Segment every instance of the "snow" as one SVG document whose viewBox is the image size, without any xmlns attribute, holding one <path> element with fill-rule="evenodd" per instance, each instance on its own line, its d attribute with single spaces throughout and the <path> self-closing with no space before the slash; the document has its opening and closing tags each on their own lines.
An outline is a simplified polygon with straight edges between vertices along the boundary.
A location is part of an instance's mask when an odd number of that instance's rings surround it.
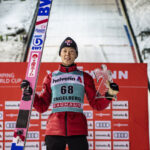
<svg viewBox="0 0 150 150">
<path fill-rule="evenodd" d="M 143 61 L 143 62 L 148 64 L 148 77 L 150 82 L 150 41 L 150 22 L 150 1 L 148 0 L 126 0 L 126 4 L 127 6 L 128 12 L 131 22 L 134 32 L 135 35 L 138 43 L 141 54 Z M 145 51 L 145 56 L 144 53 L 143 49 L 149 49 L 149 51 Z"/>
<path fill-rule="evenodd" d="M 24 1 L 16 0 L 8 0 L 6 1 L 2 0 L 2 1 L 0 4 L 0 36 L 3 40 L 3 42 L 0 41 L 0 61 L 3 62 L 17 62 L 21 61 L 21 59 L 23 51 L 23 39 L 24 37 L 27 33 L 29 29 L 32 19 L 36 6 L 37 0 L 28 0 Z M 24 33 L 22 30 L 22 34 L 17 34 L 15 33 L 23 29 L 24 29 Z M 13 34 L 16 35 L 14 37 Z"/>
</svg>

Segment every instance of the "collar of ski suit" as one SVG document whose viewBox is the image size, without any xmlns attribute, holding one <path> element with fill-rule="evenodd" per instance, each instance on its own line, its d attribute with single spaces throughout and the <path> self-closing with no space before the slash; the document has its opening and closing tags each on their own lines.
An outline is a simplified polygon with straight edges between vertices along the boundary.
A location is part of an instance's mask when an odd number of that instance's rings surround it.
<svg viewBox="0 0 150 150">
<path fill-rule="evenodd" d="M 67 67 L 62 65 L 62 63 L 59 67 L 59 71 L 64 72 L 71 72 L 77 70 L 77 68 L 76 64 L 73 64 Z"/>
</svg>

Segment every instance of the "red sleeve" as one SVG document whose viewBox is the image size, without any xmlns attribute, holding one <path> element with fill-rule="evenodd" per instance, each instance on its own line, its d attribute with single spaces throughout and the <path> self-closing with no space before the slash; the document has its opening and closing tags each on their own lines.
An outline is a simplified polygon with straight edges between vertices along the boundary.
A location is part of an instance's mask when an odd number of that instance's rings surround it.
<svg viewBox="0 0 150 150">
<path fill-rule="evenodd" d="M 51 75 L 47 75 L 44 79 L 43 84 L 43 88 L 40 95 L 36 94 L 35 95 L 34 103 L 33 106 L 38 112 L 42 113 L 48 110 L 49 107 L 51 102 L 51 90 L 50 86 L 51 82 Z"/>
<path fill-rule="evenodd" d="M 106 99 L 108 98 L 96 98 L 96 90 L 93 78 L 88 74 L 89 73 L 84 72 L 84 79 L 85 89 L 86 95 L 90 105 L 93 109 L 99 110 L 103 110 L 104 109 L 108 106 L 111 101 L 111 100 Z"/>
</svg>

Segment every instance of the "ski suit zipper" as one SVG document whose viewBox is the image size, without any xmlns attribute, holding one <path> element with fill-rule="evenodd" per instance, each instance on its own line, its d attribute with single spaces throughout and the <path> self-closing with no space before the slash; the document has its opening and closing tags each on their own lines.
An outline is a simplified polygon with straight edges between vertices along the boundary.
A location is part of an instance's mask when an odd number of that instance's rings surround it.
<svg viewBox="0 0 150 150">
<path fill-rule="evenodd" d="M 67 137 L 67 112 L 65 112 L 65 125 L 66 135 Z M 68 69 L 69 70 L 67 66 L 66 68 L 66 72 L 68 73 Z"/>
<path fill-rule="evenodd" d="M 67 112 L 65 112 L 65 125 L 66 135 L 67 137 Z"/>
</svg>

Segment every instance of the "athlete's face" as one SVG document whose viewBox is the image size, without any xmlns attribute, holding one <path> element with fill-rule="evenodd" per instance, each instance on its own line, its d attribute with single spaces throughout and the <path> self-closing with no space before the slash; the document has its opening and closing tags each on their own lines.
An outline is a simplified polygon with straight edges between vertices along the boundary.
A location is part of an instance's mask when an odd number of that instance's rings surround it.
<svg viewBox="0 0 150 150">
<path fill-rule="evenodd" d="M 64 66 L 68 66 L 74 63 L 75 59 L 77 58 L 77 54 L 75 49 L 71 47 L 65 47 L 63 48 L 62 49 L 60 55 L 62 62 L 62 63 Z"/>
</svg>

